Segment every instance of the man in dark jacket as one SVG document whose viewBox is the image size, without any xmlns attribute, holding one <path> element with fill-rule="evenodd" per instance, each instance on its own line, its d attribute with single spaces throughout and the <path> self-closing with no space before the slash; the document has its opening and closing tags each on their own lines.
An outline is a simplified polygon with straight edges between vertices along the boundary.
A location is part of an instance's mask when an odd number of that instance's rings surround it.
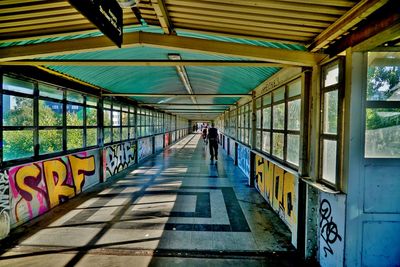
<svg viewBox="0 0 400 267">
<path fill-rule="evenodd" d="M 218 160 L 218 130 L 214 127 L 214 123 L 212 123 L 211 128 L 208 129 L 208 134 L 209 146 L 211 161 L 213 161 L 215 156 L 215 160 Z"/>
</svg>

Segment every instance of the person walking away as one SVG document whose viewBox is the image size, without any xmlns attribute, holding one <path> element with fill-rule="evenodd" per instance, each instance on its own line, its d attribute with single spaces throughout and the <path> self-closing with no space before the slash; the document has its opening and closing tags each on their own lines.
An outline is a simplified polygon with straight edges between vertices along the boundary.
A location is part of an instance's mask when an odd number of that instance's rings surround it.
<svg viewBox="0 0 400 267">
<path fill-rule="evenodd" d="M 209 143 L 210 157 L 212 163 L 215 157 L 215 160 L 218 160 L 218 131 L 215 127 L 214 123 L 212 123 L 211 128 L 208 129 L 208 137 Z"/>
<path fill-rule="evenodd" d="M 207 145 L 207 128 L 204 128 L 202 133 L 203 141 L 204 139 L 204 144 Z"/>
</svg>

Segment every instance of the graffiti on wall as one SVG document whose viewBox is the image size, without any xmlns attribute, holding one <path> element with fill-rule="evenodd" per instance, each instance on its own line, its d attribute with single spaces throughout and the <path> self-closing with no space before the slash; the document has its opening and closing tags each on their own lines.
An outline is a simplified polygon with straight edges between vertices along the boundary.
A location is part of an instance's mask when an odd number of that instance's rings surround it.
<svg viewBox="0 0 400 267">
<path fill-rule="evenodd" d="M 155 151 L 159 151 L 163 149 L 164 136 L 162 135 L 158 135 L 156 136 L 155 137 Z"/>
<path fill-rule="evenodd" d="M 344 241 L 343 241 L 345 217 L 345 195 L 333 194 L 322 192 L 320 193 L 319 210 L 319 240 L 320 260 L 321 266 L 342 266 L 343 264 Z"/>
<path fill-rule="evenodd" d="M 99 150 L 92 150 L 39 162 L 13 167 L 8 170 L 9 176 L 10 196 L 10 211 L 11 227 L 14 227 L 32 219 L 44 213 L 50 209 L 66 201 L 70 198 L 80 193 L 93 185 L 98 183 L 100 174 L 99 165 Z"/>
<path fill-rule="evenodd" d="M 238 145 L 238 152 L 237 150 L 238 156 L 237 154 L 238 160 L 238 164 L 239 168 L 243 171 L 246 176 L 246 177 L 250 178 L 250 149 L 242 145 Z"/>
<path fill-rule="evenodd" d="M 138 160 L 140 161 L 149 156 L 152 155 L 152 146 L 153 146 L 151 138 L 143 138 L 138 141 Z"/>
<path fill-rule="evenodd" d="M 229 156 L 234 160 L 235 160 L 236 154 L 235 145 L 235 141 L 233 139 L 229 139 Z"/>
<path fill-rule="evenodd" d="M 125 169 L 129 166 L 135 163 L 136 159 L 136 145 L 135 141 L 127 141 L 119 144 L 106 147 L 103 153 L 103 158 L 105 170 L 105 177 L 108 178 L 116 174 Z"/>
<path fill-rule="evenodd" d="M 292 243 L 297 244 L 297 215 L 298 201 L 297 197 L 298 187 L 297 182 L 298 180 L 296 176 L 288 172 L 259 155 L 256 154 L 254 163 L 255 165 L 255 186 L 260 193 L 267 201 L 273 209 L 288 226 L 292 232 Z"/>
<path fill-rule="evenodd" d="M 10 230 L 10 218 L 9 213 L 10 209 L 9 202 L 9 191 L 8 172 L 6 171 L 2 172 L 0 172 L 0 239 L 2 239 L 7 236 Z"/>
</svg>

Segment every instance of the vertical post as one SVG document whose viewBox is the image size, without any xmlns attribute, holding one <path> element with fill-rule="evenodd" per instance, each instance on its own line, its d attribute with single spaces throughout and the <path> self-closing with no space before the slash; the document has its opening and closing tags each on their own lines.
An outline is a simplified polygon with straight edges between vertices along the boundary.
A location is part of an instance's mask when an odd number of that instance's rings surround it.
<svg viewBox="0 0 400 267">
<path fill-rule="evenodd" d="M 97 105 L 97 118 L 98 124 L 97 128 L 98 138 L 97 142 L 99 146 L 100 160 L 100 182 L 104 182 L 105 178 L 104 171 L 106 167 L 105 165 L 104 167 L 104 153 L 106 153 L 105 149 L 104 148 L 104 117 L 103 102 L 104 100 L 101 92 L 100 98 Z"/>
<path fill-rule="evenodd" d="M 34 84 L 33 101 L 33 123 L 34 129 L 33 133 L 34 153 L 34 158 L 38 158 L 39 154 L 39 90 L 37 81 L 36 80 Z"/>
</svg>

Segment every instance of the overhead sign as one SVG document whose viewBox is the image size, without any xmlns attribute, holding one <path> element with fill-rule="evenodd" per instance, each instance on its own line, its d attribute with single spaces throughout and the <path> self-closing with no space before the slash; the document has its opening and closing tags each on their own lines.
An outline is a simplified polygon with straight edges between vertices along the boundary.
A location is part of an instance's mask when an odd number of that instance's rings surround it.
<svg viewBox="0 0 400 267">
<path fill-rule="evenodd" d="M 95 24 L 100 31 L 109 38 L 120 48 L 122 44 L 123 22 L 123 15 L 122 9 L 116 0 L 69 0 L 70 3 L 81 13 L 94 24 Z"/>
</svg>

